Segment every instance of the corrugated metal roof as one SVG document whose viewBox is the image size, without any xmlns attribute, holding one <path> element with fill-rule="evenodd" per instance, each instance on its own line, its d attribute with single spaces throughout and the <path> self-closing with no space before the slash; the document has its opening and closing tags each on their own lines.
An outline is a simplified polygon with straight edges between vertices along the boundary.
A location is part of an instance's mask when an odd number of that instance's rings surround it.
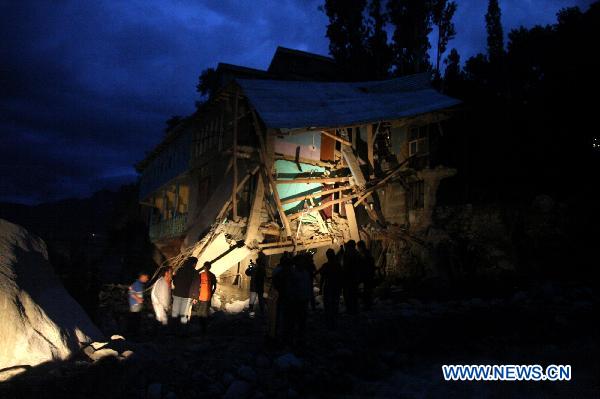
<svg viewBox="0 0 600 399">
<path fill-rule="evenodd" d="M 322 128 L 347 126 L 413 116 L 446 108 L 459 104 L 459 100 L 444 95 L 431 88 L 429 73 L 424 73 L 383 81 L 361 82 L 319 82 L 240 79 L 236 80 L 268 128 L 297 128 L 318 127 Z"/>
</svg>

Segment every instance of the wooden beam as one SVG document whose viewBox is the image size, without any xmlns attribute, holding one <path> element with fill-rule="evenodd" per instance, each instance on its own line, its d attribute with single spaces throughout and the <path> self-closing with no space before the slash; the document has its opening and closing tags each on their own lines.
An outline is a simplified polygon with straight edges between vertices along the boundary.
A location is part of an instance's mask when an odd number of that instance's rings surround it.
<svg viewBox="0 0 600 399">
<path fill-rule="evenodd" d="M 371 173 L 373 173 L 374 169 L 374 150 L 373 152 L 374 142 L 373 125 L 368 123 L 367 128 L 367 155 L 369 164 L 371 169 Z"/>
<path fill-rule="evenodd" d="M 296 159 L 296 157 L 291 155 L 280 154 L 276 153 L 275 155 L 275 159 L 286 160 L 294 162 L 299 161 L 297 162 L 313 165 L 325 167 L 330 168 L 334 168 L 337 166 L 332 162 L 327 162 L 305 158 L 299 157 L 301 158 Z"/>
<path fill-rule="evenodd" d="M 353 188 L 349 186 L 342 186 L 344 187 L 333 188 L 335 189 L 324 190 L 303 196 L 291 198 L 282 199 L 282 204 L 286 204 L 318 197 L 342 191 L 350 190 Z"/>
<path fill-rule="evenodd" d="M 246 245 L 250 244 L 253 240 L 257 239 L 259 229 L 261 221 L 261 215 L 263 206 L 263 202 L 265 189 L 262 179 L 262 175 L 260 173 L 257 177 L 257 182 L 255 190 L 255 194 L 253 200 L 249 217 L 246 229 L 246 236 L 245 241 Z"/>
<path fill-rule="evenodd" d="M 298 212 L 287 216 L 289 220 L 293 220 L 301 216 L 306 213 L 309 213 L 319 211 L 329 206 L 349 201 L 358 196 L 358 194 L 353 194 L 346 196 L 342 197 L 335 200 L 329 201 L 318 206 L 308 209 L 305 211 Z"/>
<path fill-rule="evenodd" d="M 290 244 L 283 246 L 263 249 L 262 252 L 266 255 L 270 255 L 279 254 L 287 251 L 288 252 L 299 251 L 331 245 L 333 245 L 333 241 L 330 237 L 325 239 L 318 239 L 304 242 L 298 245 Z"/>
<path fill-rule="evenodd" d="M 234 155 L 232 158 L 233 178 L 232 202 L 233 220 L 237 220 L 238 216 L 237 197 L 238 173 L 237 161 L 237 157 L 238 125 L 238 107 L 239 89 L 237 89 L 234 100 L 234 107 L 233 130 L 233 146 L 232 150 Z"/>
<path fill-rule="evenodd" d="M 237 190 L 239 191 L 238 192 L 242 190 L 244 186 L 251 176 L 255 174 L 259 171 L 259 166 L 256 166 L 253 170 L 247 173 L 247 174 L 238 185 Z M 217 217 L 217 219 L 221 219 L 225 214 L 231 204 L 232 198 L 229 198 L 223 206 L 220 211 Z"/>
<path fill-rule="evenodd" d="M 357 242 L 360 241 L 360 237 L 356 217 L 352 203 L 345 203 L 346 218 L 349 226 L 350 232 L 350 237 Z"/>
<path fill-rule="evenodd" d="M 299 184 L 304 183 L 308 184 L 313 183 L 330 183 L 330 184 L 349 181 L 350 177 L 346 176 L 347 177 L 339 177 L 317 178 L 303 178 L 283 180 L 275 180 L 276 184 Z"/>
<path fill-rule="evenodd" d="M 332 133 L 328 132 L 324 130 L 321 130 L 320 132 L 325 135 L 347 146 L 352 146 L 352 144 L 351 142 L 340 137 Z"/>
<path fill-rule="evenodd" d="M 256 114 L 253 110 L 252 114 L 255 127 L 255 133 L 257 134 L 259 142 L 259 154 L 261 162 L 263 166 L 264 177 L 266 177 L 271 189 L 277 208 L 280 218 L 284 226 L 287 237 L 291 237 L 292 235 L 291 229 L 280 199 L 277 189 L 277 187 L 272 176 L 271 165 L 267 163 L 267 157 L 264 139 L 261 130 Z"/>
</svg>

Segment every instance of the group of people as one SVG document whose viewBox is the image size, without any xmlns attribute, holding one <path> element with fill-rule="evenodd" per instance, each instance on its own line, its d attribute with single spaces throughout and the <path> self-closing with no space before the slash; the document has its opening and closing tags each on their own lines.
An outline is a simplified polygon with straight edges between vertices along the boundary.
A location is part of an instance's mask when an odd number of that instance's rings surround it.
<svg viewBox="0 0 600 399">
<path fill-rule="evenodd" d="M 271 313 L 269 332 L 272 337 L 281 336 L 283 340 L 292 345 L 302 345 L 309 306 L 315 309 L 314 280 L 318 278 L 322 295 L 326 325 L 330 328 L 335 329 L 339 312 L 340 298 L 343 297 L 347 314 L 357 314 L 359 310 L 359 300 L 362 296 L 363 307 L 368 310 L 372 305 L 376 270 L 374 260 L 364 241 L 357 243 L 353 240 L 348 240 L 337 253 L 331 248 L 326 251 L 327 261 L 317 271 L 311 253 L 303 253 L 293 256 L 287 252 L 282 255 L 279 263 L 272 272 L 271 302 L 276 310 Z M 359 288 L 362 283 L 363 288 L 361 297 Z"/>
<path fill-rule="evenodd" d="M 184 262 L 174 273 L 168 268 L 162 272 L 160 276 L 152 286 L 150 296 L 156 319 L 163 326 L 178 324 L 186 325 L 191 317 L 192 306 L 196 304 L 202 332 L 206 332 L 211 301 L 217 286 L 216 276 L 210 271 L 211 267 L 210 262 L 205 262 L 199 272 L 196 268 L 198 260 L 194 257 L 188 257 Z M 144 302 L 145 285 L 149 280 L 149 274 L 142 272 L 137 279 L 129 288 L 128 294 L 130 313 L 129 333 L 135 334 L 139 333 L 140 317 Z"/>
<path fill-rule="evenodd" d="M 347 314 L 357 314 L 361 297 L 363 307 L 369 310 L 373 301 L 373 293 L 376 272 L 374 260 L 364 241 L 349 240 L 336 252 L 331 248 L 326 251 L 327 261 L 317 270 L 311 252 L 306 252 L 293 255 L 287 252 L 282 255 L 278 264 L 272 271 L 268 308 L 265 302 L 264 294 L 267 277 L 267 258 L 261 251 L 255 262 L 251 261 L 245 273 L 250 278 L 249 315 L 254 318 L 258 309 L 262 314 L 269 313 L 269 337 L 281 337 L 291 345 L 302 344 L 305 330 L 309 305 L 315 310 L 314 280 L 318 279 L 322 295 L 326 325 L 330 328 L 335 328 L 339 311 L 340 298 L 343 297 Z M 211 301 L 217 286 L 216 276 L 210 272 L 211 263 L 206 261 L 200 271 L 196 270 L 197 258 L 189 257 L 174 273 L 169 269 L 165 270 L 157 281 L 153 284 L 150 295 L 157 321 L 163 325 L 179 323 L 185 325 L 190 320 L 192 307 L 196 303 L 202 332 L 206 332 Z M 135 333 L 139 327 L 141 311 L 143 307 L 145 286 L 149 279 L 147 274 L 141 273 L 138 278 L 129 288 L 129 301 L 132 324 Z M 362 283 L 362 296 L 359 288 Z"/>
</svg>

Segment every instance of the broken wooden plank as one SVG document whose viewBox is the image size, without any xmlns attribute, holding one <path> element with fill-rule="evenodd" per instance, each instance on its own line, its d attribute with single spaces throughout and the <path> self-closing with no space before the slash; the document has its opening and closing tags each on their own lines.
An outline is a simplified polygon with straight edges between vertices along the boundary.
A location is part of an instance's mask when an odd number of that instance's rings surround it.
<svg viewBox="0 0 600 399">
<path fill-rule="evenodd" d="M 315 178 L 299 178 L 295 179 L 277 180 L 274 182 L 277 184 L 297 184 L 304 183 L 308 184 L 313 183 L 326 183 L 330 184 L 342 182 L 346 182 L 350 180 L 349 176 L 344 177 L 337 177 Z"/>
<path fill-rule="evenodd" d="M 299 244 L 294 245 L 290 240 L 286 242 L 287 245 L 276 247 L 266 248 L 261 251 L 266 255 L 270 255 L 279 254 L 285 252 L 294 252 L 306 250 L 326 246 L 333 245 L 333 239 L 329 237 L 328 238 L 318 239 L 303 242 Z"/>
<path fill-rule="evenodd" d="M 343 145 L 351 147 L 352 145 L 352 143 L 351 142 L 340 137 L 334 134 L 324 130 L 321 130 L 320 132 L 325 135 L 343 144 Z"/>
<path fill-rule="evenodd" d="M 255 111 L 252 114 L 255 127 L 255 132 L 259 141 L 259 155 L 263 168 L 263 177 L 266 177 L 270 185 L 280 218 L 284 226 L 287 237 L 291 237 L 292 235 L 291 229 L 280 199 L 277 188 L 271 173 L 271 165 L 267 163 L 267 157 L 265 145 L 257 115 Z"/>
<path fill-rule="evenodd" d="M 346 163 L 350 169 L 351 172 L 356 184 L 360 187 L 364 187 L 366 184 L 366 180 L 364 176 L 360 167 L 360 164 L 358 159 L 354 153 L 351 147 L 344 146 L 341 150 L 343 156 Z"/>
<path fill-rule="evenodd" d="M 315 160 L 307 158 L 299 157 L 277 153 L 275 153 L 275 159 L 280 160 L 285 160 L 293 162 L 297 161 L 301 163 L 324 167 L 329 168 L 335 168 L 336 166 L 334 162 L 330 162 Z"/>
<path fill-rule="evenodd" d="M 246 231 L 246 236 L 245 241 L 246 245 L 248 245 L 259 238 L 258 234 L 261 221 L 261 215 L 263 206 L 264 192 L 264 186 L 262 180 L 262 176 L 260 173 L 257 177 L 257 182 L 254 196 L 250 213 L 248 220 Z"/>
<path fill-rule="evenodd" d="M 360 241 L 360 237 L 354 209 L 352 203 L 347 202 L 344 204 L 346 213 L 346 217 L 350 231 L 350 237 L 357 242 Z"/>
<path fill-rule="evenodd" d="M 358 194 L 353 194 L 351 195 L 345 196 L 338 199 L 326 202 L 320 205 L 313 208 L 310 208 L 304 211 L 298 212 L 287 216 L 289 220 L 293 220 L 303 215 L 303 214 L 318 211 L 332 205 L 339 204 L 344 202 L 349 201 L 358 196 Z"/>
<path fill-rule="evenodd" d="M 237 160 L 237 156 L 238 124 L 238 107 L 239 89 L 237 89 L 234 100 L 234 107 L 233 130 L 233 149 L 232 147 L 233 154 L 232 158 L 233 178 L 232 203 L 232 208 L 233 219 L 237 221 L 238 215 L 237 198 L 238 176 Z"/>
<path fill-rule="evenodd" d="M 310 199 L 328 195 L 337 192 L 350 190 L 353 188 L 350 186 L 345 186 L 332 189 L 319 191 L 314 193 L 302 196 L 295 197 L 282 199 L 282 204 L 287 204 L 291 203 Z"/>
<path fill-rule="evenodd" d="M 371 173 L 373 172 L 374 168 L 374 149 L 373 151 L 374 143 L 373 126 L 372 124 L 368 124 L 366 128 L 367 128 L 367 156 L 370 167 Z"/>
</svg>

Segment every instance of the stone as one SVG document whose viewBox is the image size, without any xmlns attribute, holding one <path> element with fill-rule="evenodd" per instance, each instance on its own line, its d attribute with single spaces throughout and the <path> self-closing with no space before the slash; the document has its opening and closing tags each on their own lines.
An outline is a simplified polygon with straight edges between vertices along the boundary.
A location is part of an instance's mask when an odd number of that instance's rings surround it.
<svg viewBox="0 0 600 399">
<path fill-rule="evenodd" d="M 104 348 L 96 351 L 88 355 L 92 360 L 96 361 L 106 357 L 118 357 L 119 353 L 116 351 L 112 349 L 108 348 Z"/>
<path fill-rule="evenodd" d="M 158 383 L 153 383 L 148 386 L 147 391 L 147 398 L 150 399 L 160 399 L 162 396 L 162 384 Z"/>
<path fill-rule="evenodd" d="M 249 398 L 251 392 L 251 388 L 250 384 L 245 381 L 239 380 L 234 380 L 231 384 L 223 397 L 225 399 L 242 399 Z"/>
<path fill-rule="evenodd" d="M 303 365 L 303 361 L 291 353 L 287 353 L 282 355 L 275 360 L 275 365 L 281 370 L 286 371 L 294 369 L 300 369 Z"/>
<path fill-rule="evenodd" d="M 249 382 L 251 383 L 255 383 L 257 379 L 257 375 L 256 373 L 251 367 L 247 366 L 241 366 L 237 371 L 237 375 L 244 380 Z"/>
<path fill-rule="evenodd" d="M 0 336 L 2 340 L 0 347 L 0 369 L 23 365 L 34 366 L 48 361 L 65 360 L 85 346 L 96 341 L 103 341 L 102 335 L 81 307 L 65 290 L 48 260 L 47 247 L 43 240 L 19 226 L 0 219 L 0 304 L 2 319 L 0 326 Z"/>
</svg>

